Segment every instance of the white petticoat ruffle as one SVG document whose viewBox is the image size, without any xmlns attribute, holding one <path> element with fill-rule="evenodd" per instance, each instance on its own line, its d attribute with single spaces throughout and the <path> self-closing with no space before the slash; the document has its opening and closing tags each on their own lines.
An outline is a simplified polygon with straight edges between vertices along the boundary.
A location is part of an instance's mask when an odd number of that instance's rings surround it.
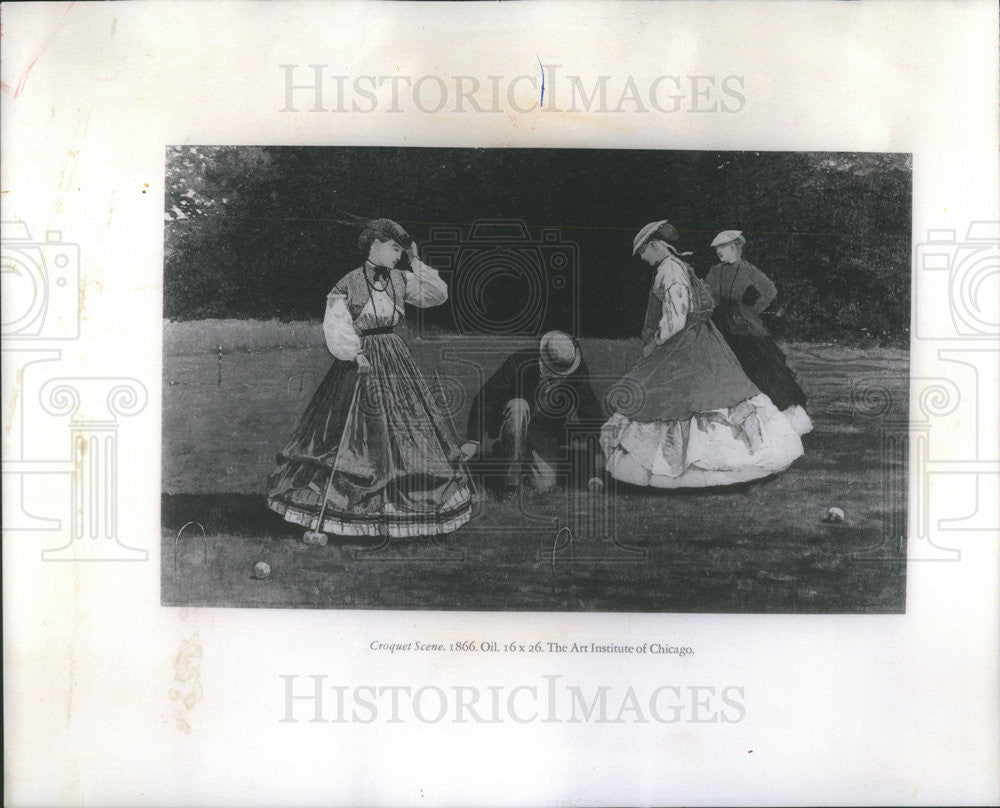
<svg viewBox="0 0 1000 808">
<path fill-rule="evenodd" d="M 803 454 L 802 443 L 792 421 L 777 409 L 767 395 L 760 394 L 733 407 L 697 414 L 687 421 L 636 422 L 617 412 L 602 426 L 601 443 L 607 460 L 606 469 L 616 479 L 636 485 L 669 488 L 721 486 L 759 479 L 784 470 Z"/>
<path fill-rule="evenodd" d="M 793 405 L 782 411 L 783 415 L 791 422 L 792 426 L 800 436 L 804 435 L 812 431 L 814 427 L 812 421 L 803 407 L 799 405 Z"/>
</svg>

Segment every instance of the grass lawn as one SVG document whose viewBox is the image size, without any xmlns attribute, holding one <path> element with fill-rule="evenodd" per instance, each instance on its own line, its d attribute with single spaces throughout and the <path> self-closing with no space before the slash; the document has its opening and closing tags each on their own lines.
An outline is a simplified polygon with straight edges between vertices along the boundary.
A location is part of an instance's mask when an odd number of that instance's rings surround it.
<svg viewBox="0 0 1000 808">
<path fill-rule="evenodd" d="M 584 611 L 899 613 L 905 606 L 906 456 L 897 439 L 906 429 L 908 359 L 905 350 L 800 344 L 784 346 L 807 394 L 815 431 L 804 438 L 806 454 L 782 475 L 738 490 L 664 492 L 618 486 L 597 497 L 562 488 L 548 497 L 525 492 L 517 501 L 484 496 L 470 525 L 439 540 L 333 543 L 326 548 L 301 544 L 301 530 L 266 509 L 262 492 L 273 461 L 330 362 L 318 324 L 233 321 L 164 324 L 162 601 L 171 605 L 494 610 Z M 432 381 L 439 378 L 460 431 L 474 390 L 524 340 L 443 336 L 407 339 L 420 366 Z M 638 354 L 638 341 L 583 340 L 583 348 L 599 397 Z M 840 525 L 820 521 L 827 508 L 836 505 L 848 515 Z M 251 575 L 256 561 L 267 561 L 273 572 L 262 581 Z"/>
</svg>

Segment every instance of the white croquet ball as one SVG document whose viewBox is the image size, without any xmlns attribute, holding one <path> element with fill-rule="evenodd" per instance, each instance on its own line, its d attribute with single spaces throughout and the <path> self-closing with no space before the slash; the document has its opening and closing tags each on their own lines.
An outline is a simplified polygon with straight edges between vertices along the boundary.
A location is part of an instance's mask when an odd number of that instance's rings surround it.
<svg viewBox="0 0 1000 808">
<path fill-rule="evenodd" d="M 265 579 L 271 574 L 271 568 L 269 564 L 259 560 L 254 567 L 254 577 L 258 579 Z"/>
<path fill-rule="evenodd" d="M 825 522 L 838 523 L 845 521 L 845 513 L 840 507 L 831 507 L 827 509 L 824 519 Z"/>
</svg>

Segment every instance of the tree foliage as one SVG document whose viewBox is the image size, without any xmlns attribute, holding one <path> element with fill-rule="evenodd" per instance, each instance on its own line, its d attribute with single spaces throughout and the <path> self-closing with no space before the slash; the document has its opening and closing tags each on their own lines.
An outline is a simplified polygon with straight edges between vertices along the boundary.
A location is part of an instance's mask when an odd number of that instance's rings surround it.
<svg viewBox="0 0 1000 808">
<path fill-rule="evenodd" d="M 743 229 L 748 241 L 745 257 L 771 277 L 780 292 L 766 318 L 779 337 L 823 340 L 905 342 L 909 327 L 911 170 L 909 155 L 869 153 L 689 152 L 641 150 L 220 147 L 169 148 L 165 208 L 164 314 L 171 319 L 222 317 L 313 319 L 322 316 L 325 294 L 341 275 L 359 265 L 353 217 L 389 216 L 404 224 L 421 245 L 445 228 L 455 228 L 467 242 L 472 222 L 512 218 L 528 223 L 531 242 L 541 245 L 543 228 L 557 233 L 559 245 L 574 245 L 577 261 L 571 285 L 580 295 L 575 318 L 568 315 L 570 288 L 548 300 L 545 327 L 571 327 L 589 336 L 633 336 L 638 332 L 651 275 L 631 254 L 632 235 L 647 221 L 667 218 L 680 230 L 680 246 L 701 275 L 716 261 L 708 243 L 720 229 Z M 443 328 L 455 327 L 455 313 L 448 304 L 428 317 Z M 502 305 L 503 284 L 493 287 L 483 305 Z"/>
</svg>

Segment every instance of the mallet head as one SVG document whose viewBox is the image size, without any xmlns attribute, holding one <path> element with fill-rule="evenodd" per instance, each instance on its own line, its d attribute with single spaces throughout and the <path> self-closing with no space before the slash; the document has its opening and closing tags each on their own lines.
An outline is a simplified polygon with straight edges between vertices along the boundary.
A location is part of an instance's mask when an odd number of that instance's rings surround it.
<svg viewBox="0 0 1000 808">
<path fill-rule="evenodd" d="M 328 542 L 328 537 L 324 532 L 308 530 L 303 534 L 303 542 L 309 545 L 326 546 Z"/>
</svg>

